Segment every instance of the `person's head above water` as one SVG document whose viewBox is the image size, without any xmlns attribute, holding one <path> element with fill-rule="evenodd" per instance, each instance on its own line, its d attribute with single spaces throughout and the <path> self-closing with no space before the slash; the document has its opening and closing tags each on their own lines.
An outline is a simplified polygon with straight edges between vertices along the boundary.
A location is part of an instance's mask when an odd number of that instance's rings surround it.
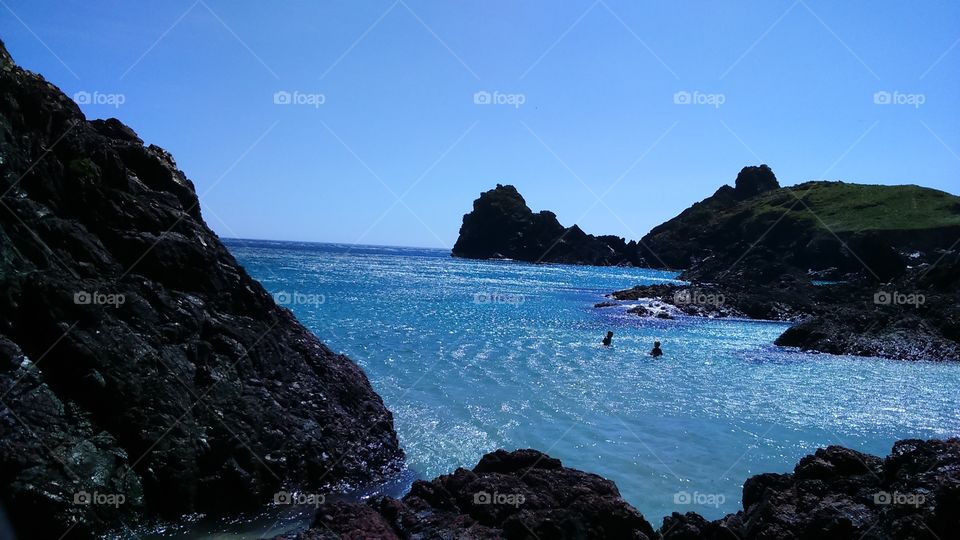
<svg viewBox="0 0 960 540">
<path fill-rule="evenodd" d="M 657 348 L 659 348 L 661 344 L 660 341 L 655 341 L 654 343 L 654 347 Z"/>
<path fill-rule="evenodd" d="M 608 331 L 607 333 L 607 337 L 612 337 L 614 334 L 614 332 L 612 331 Z"/>
</svg>

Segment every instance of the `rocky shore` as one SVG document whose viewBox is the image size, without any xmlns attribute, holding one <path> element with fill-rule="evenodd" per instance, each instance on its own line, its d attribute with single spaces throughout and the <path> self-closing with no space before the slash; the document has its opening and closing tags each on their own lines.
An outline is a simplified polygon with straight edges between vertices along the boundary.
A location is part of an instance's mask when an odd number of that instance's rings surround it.
<svg viewBox="0 0 960 540">
<path fill-rule="evenodd" d="M 651 301 L 672 307 L 686 315 L 709 317 L 736 317 L 790 322 L 794 324 L 775 341 L 776 345 L 797 347 L 809 351 L 900 359 L 960 361 L 960 266 L 952 260 L 907 271 L 900 278 L 884 283 L 878 283 L 862 277 L 850 282 L 816 285 L 809 276 L 787 273 L 770 282 L 729 277 L 721 282 L 693 282 L 689 285 L 659 285 L 639 286 L 609 294 L 612 299 L 620 301 Z M 655 310 L 632 308 L 631 312 L 646 316 L 657 315 Z"/>
<path fill-rule="evenodd" d="M 203 221 L 194 187 L 162 148 L 144 145 L 135 132 L 115 119 L 88 121 L 73 101 L 40 76 L 18 67 L 0 44 L 0 337 L 0 500 L 19 538 L 85 538 L 150 517 L 175 518 L 185 513 L 230 514 L 261 507 L 281 488 L 335 489 L 377 482 L 394 473 L 403 459 L 391 415 L 354 362 L 329 350 L 243 270 Z"/>
<path fill-rule="evenodd" d="M 223 517 L 269 506 L 279 492 L 336 493 L 381 482 L 395 474 L 403 460 L 391 414 L 357 365 L 327 348 L 243 270 L 203 220 L 194 186 L 164 149 L 144 143 L 133 130 L 114 119 L 88 121 L 74 102 L 38 75 L 18 68 L 0 43 L 0 421 L 0 500 L 18 538 L 92 538 L 111 530 L 124 534 L 149 519 L 177 519 L 190 512 Z M 946 538 L 956 530 L 960 506 L 960 442 L 954 441 L 900 441 L 886 459 L 832 446 L 802 460 L 792 474 L 757 475 L 744 484 L 743 510 L 712 522 L 694 513 L 668 515 L 658 529 L 621 498 L 614 482 L 566 466 L 535 449 L 486 454 L 474 468 L 415 483 L 403 499 L 380 498 L 364 503 L 334 502 L 321 505 L 313 527 L 296 538 L 728 538 Z M 551 212 L 532 213 L 514 188 L 498 185 L 465 221 L 455 254 L 598 264 L 643 264 L 637 244 L 562 227 Z M 751 295 L 748 283 L 702 286 L 733 299 L 726 312 L 699 305 L 682 308 L 688 314 L 777 317 L 804 321 L 787 340 L 819 342 L 832 323 L 814 295 L 790 301 L 802 284 L 780 272 L 777 308 Z M 956 342 L 956 273 L 925 272 L 923 286 L 942 295 L 923 304 L 939 311 L 917 323 Z M 506 249 L 495 251 L 478 231 L 505 216 Z M 677 291 L 660 287 L 620 295 L 658 295 L 665 303 Z"/>
<path fill-rule="evenodd" d="M 345 538 L 424 539 L 456 538 L 511 539 L 573 539 L 688 540 L 812 538 L 857 539 L 943 539 L 953 537 L 960 523 L 960 440 L 904 440 L 896 443 L 888 457 L 880 458 L 833 445 L 801 459 L 791 474 L 761 474 L 745 481 L 742 496 L 743 509 L 712 522 L 693 512 L 666 516 L 657 529 L 621 498 L 615 484 L 600 477 L 562 466 L 562 462 L 534 450 L 498 451 L 485 455 L 472 470 L 461 469 L 428 482 L 419 480 L 403 499 L 383 498 L 361 503 L 334 503 L 321 506 L 311 529 L 289 539 L 305 540 Z"/>
</svg>

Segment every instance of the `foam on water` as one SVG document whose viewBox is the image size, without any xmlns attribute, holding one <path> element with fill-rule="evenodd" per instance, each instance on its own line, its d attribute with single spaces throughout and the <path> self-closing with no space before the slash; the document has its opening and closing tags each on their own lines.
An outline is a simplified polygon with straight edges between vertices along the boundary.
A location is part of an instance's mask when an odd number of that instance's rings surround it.
<svg viewBox="0 0 960 540">
<path fill-rule="evenodd" d="M 739 508 L 742 481 L 756 473 L 789 471 L 798 459 L 823 445 L 838 444 L 886 455 L 895 439 L 942 437 L 960 434 L 960 365 L 807 354 L 775 347 L 771 343 L 788 326 L 781 323 L 679 317 L 675 320 L 646 319 L 625 313 L 625 307 L 593 308 L 605 293 L 639 284 L 672 281 L 673 274 L 649 270 L 460 260 L 438 250 L 232 240 L 227 243 L 234 255 L 269 291 L 323 295 L 324 304 L 289 304 L 299 319 L 333 349 L 346 354 L 361 365 L 393 414 L 410 466 L 420 477 L 431 478 L 461 466 L 472 467 L 484 453 L 499 448 L 537 448 L 563 460 L 564 464 L 614 479 L 624 497 L 656 524 L 668 512 L 693 510 L 713 519 Z M 646 354 L 655 339 L 662 340 L 665 356 L 655 361 Z M 614 346 L 606 349 L 598 343 L 607 330 L 615 331 Z"/>
</svg>

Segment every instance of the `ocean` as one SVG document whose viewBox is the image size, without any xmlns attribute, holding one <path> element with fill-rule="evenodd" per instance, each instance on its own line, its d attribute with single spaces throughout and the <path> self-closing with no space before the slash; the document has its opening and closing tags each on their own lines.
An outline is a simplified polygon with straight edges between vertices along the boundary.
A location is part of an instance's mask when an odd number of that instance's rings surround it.
<svg viewBox="0 0 960 540">
<path fill-rule="evenodd" d="M 960 365 L 804 353 L 771 345 L 788 325 L 776 322 L 678 317 L 671 321 L 626 314 L 626 305 L 595 309 L 606 293 L 640 284 L 674 282 L 676 274 L 645 269 L 531 264 L 508 261 L 477 261 L 452 258 L 447 250 L 243 240 L 224 241 L 245 269 L 334 351 L 347 355 L 361 366 L 393 415 L 411 477 L 428 479 L 476 464 L 482 454 L 498 449 L 536 448 L 562 460 L 563 464 L 614 480 L 623 496 L 657 528 L 668 513 L 694 511 L 712 519 L 739 510 L 743 482 L 755 473 L 791 471 L 800 458 L 826 445 L 840 445 L 885 456 L 896 439 L 946 437 L 960 435 Z M 654 359 L 647 355 L 655 339 L 661 341 L 664 356 Z M 615 333 L 611 348 L 599 343 L 609 329 Z"/>
</svg>

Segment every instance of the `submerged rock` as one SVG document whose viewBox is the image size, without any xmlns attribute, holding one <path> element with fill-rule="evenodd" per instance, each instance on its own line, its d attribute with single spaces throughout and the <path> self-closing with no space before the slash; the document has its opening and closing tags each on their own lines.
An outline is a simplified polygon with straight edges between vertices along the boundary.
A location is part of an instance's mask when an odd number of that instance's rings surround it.
<svg viewBox="0 0 960 540">
<path fill-rule="evenodd" d="M 18 534 L 24 538 L 92 535 L 108 527 L 133 526 L 142 516 L 174 517 L 187 512 L 234 513 L 269 502 L 278 489 L 299 486 L 319 489 L 367 483 L 392 473 L 402 457 L 391 415 L 356 364 L 328 349 L 246 273 L 203 221 L 194 187 L 164 149 L 144 145 L 135 132 L 115 119 L 87 121 L 76 104 L 41 76 L 18 68 L 0 44 L 0 352 L 0 498 Z"/>
</svg>

